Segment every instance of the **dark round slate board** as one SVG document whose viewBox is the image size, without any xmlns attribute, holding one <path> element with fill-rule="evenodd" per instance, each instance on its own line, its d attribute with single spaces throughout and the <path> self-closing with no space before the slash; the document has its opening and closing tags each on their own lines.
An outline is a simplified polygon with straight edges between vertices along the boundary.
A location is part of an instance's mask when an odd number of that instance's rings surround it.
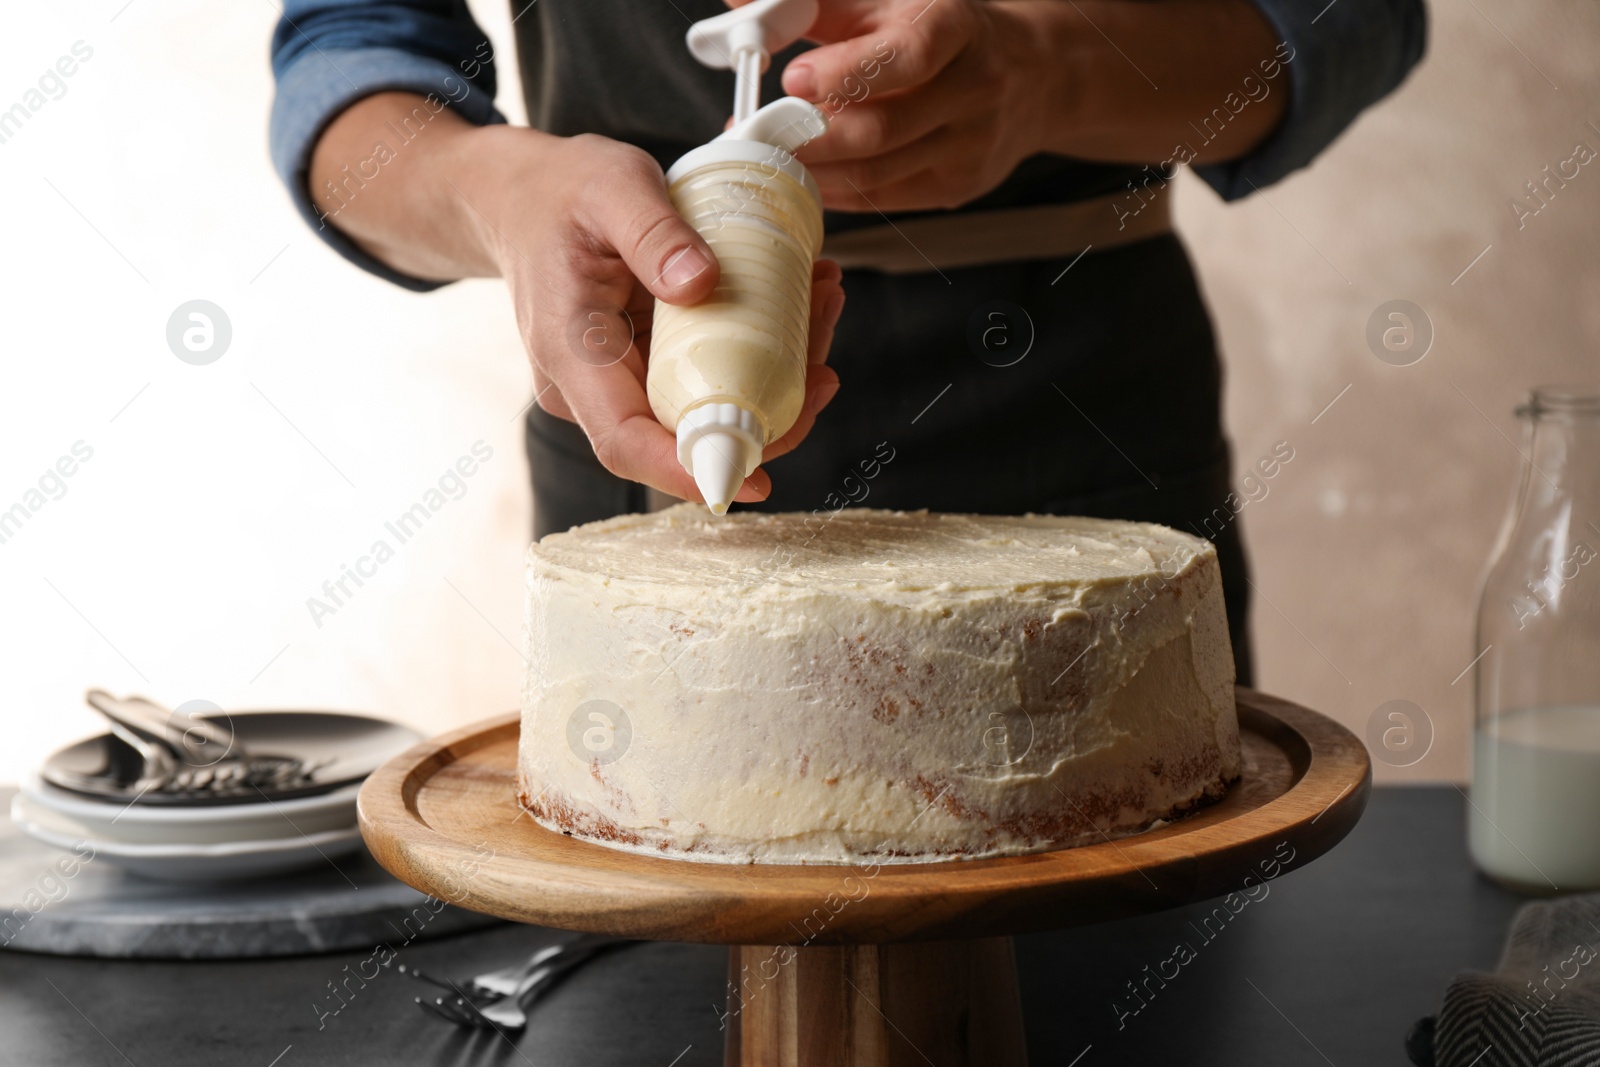
<svg viewBox="0 0 1600 1067">
<path fill-rule="evenodd" d="M 302 873 L 221 885 L 161 883 L 129 875 L 105 861 L 84 861 L 23 836 L 7 815 L 14 787 L 0 787 L 0 948 L 63 955 L 120 958 L 238 959 L 328 952 L 388 944 L 397 949 L 406 943 L 488 925 L 501 920 L 436 902 L 387 874 L 364 849 Z"/>
</svg>

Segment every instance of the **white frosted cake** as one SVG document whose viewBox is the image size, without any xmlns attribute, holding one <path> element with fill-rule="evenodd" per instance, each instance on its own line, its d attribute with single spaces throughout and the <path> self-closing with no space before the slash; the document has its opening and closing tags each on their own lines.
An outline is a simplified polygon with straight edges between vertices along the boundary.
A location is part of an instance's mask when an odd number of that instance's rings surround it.
<svg viewBox="0 0 1600 1067">
<path fill-rule="evenodd" d="M 1217 558 L 1210 542 L 1152 524 L 1047 516 L 1006 517 L 854 510 L 823 516 L 741 513 L 717 519 L 696 504 L 622 517 L 546 537 L 529 549 L 528 662 L 519 755 L 520 801 L 538 823 L 610 847 L 695 860 L 779 863 L 911 862 L 1014 854 L 1073 846 L 1138 831 L 1219 798 L 1241 767 L 1231 656 Z"/>
</svg>

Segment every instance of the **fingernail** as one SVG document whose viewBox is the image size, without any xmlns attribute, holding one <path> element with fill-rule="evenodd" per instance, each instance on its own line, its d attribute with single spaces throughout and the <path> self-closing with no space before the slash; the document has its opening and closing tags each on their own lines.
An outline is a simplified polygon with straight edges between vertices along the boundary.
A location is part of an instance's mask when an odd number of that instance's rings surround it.
<svg viewBox="0 0 1600 1067">
<path fill-rule="evenodd" d="M 818 394 L 817 412 L 819 412 L 828 405 L 839 390 L 841 382 L 835 381 L 819 387 Z"/>
<path fill-rule="evenodd" d="M 817 80 L 814 70 L 808 65 L 799 65 L 792 63 L 786 68 L 782 81 L 785 91 L 789 94 L 809 100 L 814 98 L 818 92 Z"/>
<path fill-rule="evenodd" d="M 689 245 L 672 254 L 666 262 L 662 272 L 662 281 L 667 287 L 676 289 L 687 285 L 706 271 L 710 266 L 710 260 L 697 246 Z"/>
<path fill-rule="evenodd" d="M 826 315 L 829 321 L 837 323 L 846 299 L 845 293 L 841 290 L 830 297 L 826 309 Z"/>
</svg>

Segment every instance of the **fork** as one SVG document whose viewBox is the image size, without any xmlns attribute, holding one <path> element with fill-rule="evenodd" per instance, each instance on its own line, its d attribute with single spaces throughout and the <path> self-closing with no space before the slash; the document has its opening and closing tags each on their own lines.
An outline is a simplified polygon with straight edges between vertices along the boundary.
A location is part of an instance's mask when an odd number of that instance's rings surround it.
<svg viewBox="0 0 1600 1067">
<path fill-rule="evenodd" d="M 420 997 L 414 998 L 419 1007 L 458 1025 L 472 1028 L 521 1031 L 527 1024 L 526 1008 L 564 975 L 602 952 L 636 942 L 598 935 L 583 935 L 571 941 L 547 946 L 522 963 L 478 976 L 468 981 L 466 990 L 452 982 L 435 979 L 414 968 L 400 968 L 415 978 L 450 990 L 457 995 L 452 999 L 437 997 L 431 1002 Z"/>
<path fill-rule="evenodd" d="M 544 946 L 527 959 L 504 968 L 478 975 L 466 981 L 465 988 L 480 999 L 492 1000 L 511 995 L 530 972 L 542 964 L 569 951 L 582 951 L 607 944 L 613 939 L 598 935 L 586 934 L 566 941 Z M 462 985 L 454 981 L 437 979 L 405 964 L 401 964 L 399 970 L 417 979 L 451 991 L 464 996 Z"/>
</svg>

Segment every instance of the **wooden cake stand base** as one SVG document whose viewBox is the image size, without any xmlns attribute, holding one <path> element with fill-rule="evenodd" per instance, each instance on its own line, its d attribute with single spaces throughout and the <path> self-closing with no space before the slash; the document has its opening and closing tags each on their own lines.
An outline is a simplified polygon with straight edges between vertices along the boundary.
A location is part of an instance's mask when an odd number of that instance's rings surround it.
<svg viewBox="0 0 1600 1067">
<path fill-rule="evenodd" d="M 923 1067 L 927 1063 L 982 1067 L 1022 1067 L 1027 1063 L 1022 1016 L 1011 937 L 947 941 L 838 946 L 734 946 L 730 952 L 729 998 L 724 1061 L 728 1067 L 809 1067 L 813 1065 Z"/>
<path fill-rule="evenodd" d="M 801 866 L 710 864 L 637 855 L 590 844 L 545 829 L 523 814 L 515 799 L 517 715 L 506 715 L 418 744 L 369 777 L 358 798 L 361 828 L 372 854 L 395 876 L 438 899 L 514 921 L 645 939 L 731 944 L 725 1062 L 730 1067 L 894 1067 L 931 1062 L 947 1067 L 1019 1067 L 1027 1061 L 1010 934 L 1135 916 L 1241 890 L 1326 853 L 1356 825 L 1370 790 L 1370 764 L 1363 744 L 1345 728 L 1310 710 L 1243 688 L 1236 693 L 1244 758 L 1242 776 L 1221 801 L 1178 821 L 1129 837 L 1062 851 L 986 860 L 907 865 Z"/>
</svg>

